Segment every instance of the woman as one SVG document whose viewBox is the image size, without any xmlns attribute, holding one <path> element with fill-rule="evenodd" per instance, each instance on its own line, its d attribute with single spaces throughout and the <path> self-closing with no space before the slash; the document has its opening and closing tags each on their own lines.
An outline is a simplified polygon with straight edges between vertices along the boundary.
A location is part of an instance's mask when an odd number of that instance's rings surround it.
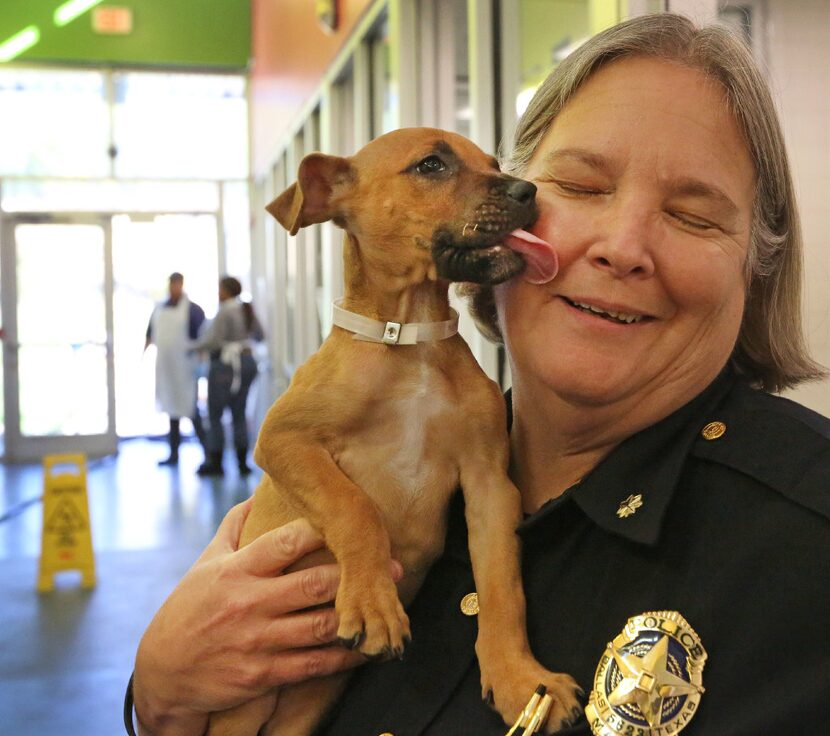
<svg viewBox="0 0 830 736">
<path fill-rule="evenodd" d="M 225 441 L 222 417 L 226 409 L 231 409 L 234 442 L 240 475 L 248 475 L 252 471 L 247 464 L 248 434 L 245 411 L 249 389 L 256 376 L 257 368 L 251 349 L 251 340 L 261 340 L 264 335 L 250 303 L 239 300 L 242 289 L 240 282 L 234 277 L 226 276 L 219 280 L 219 312 L 200 337 L 191 345 L 191 349 L 209 351 L 208 394 L 209 429 L 206 442 L 206 460 L 196 471 L 201 476 L 223 476 L 222 458 Z"/>
<path fill-rule="evenodd" d="M 529 633 L 534 653 L 545 666 L 572 674 L 592 700 L 564 734 L 796 734 L 821 731 L 830 687 L 830 651 L 823 625 L 830 615 L 830 421 L 768 392 L 822 375 L 804 349 L 800 319 L 800 239 L 792 187 L 778 122 L 766 87 L 745 47 L 722 28 L 696 30 L 688 20 L 667 13 L 631 20 L 596 36 L 567 58 L 543 85 L 520 123 L 510 169 L 536 183 L 541 214 L 533 232 L 557 246 L 562 270 L 551 283 L 537 285 L 518 278 L 493 290 L 473 289 L 474 310 L 484 330 L 506 344 L 512 371 L 511 474 L 521 491 L 527 517 L 521 528 Z M 136 710 L 148 733 L 202 733 L 205 712 L 229 706 L 279 685 L 357 664 L 360 659 L 338 648 L 314 646 L 333 640 L 335 625 L 330 609 L 298 613 L 304 605 L 333 599 L 337 568 L 279 575 L 289 563 L 320 542 L 301 521 L 264 536 L 242 551 L 233 551 L 247 505 L 231 511 L 211 545 L 154 619 L 139 649 L 135 675 Z M 473 588 L 461 511 L 454 508 L 445 552 L 409 611 L 414 639 L 405 661 L 362 667 L 322 734 L 504 734 L 500 719 L 482 703 L 474 646 L 476 623 L 458 604 Z"/>
</svg>

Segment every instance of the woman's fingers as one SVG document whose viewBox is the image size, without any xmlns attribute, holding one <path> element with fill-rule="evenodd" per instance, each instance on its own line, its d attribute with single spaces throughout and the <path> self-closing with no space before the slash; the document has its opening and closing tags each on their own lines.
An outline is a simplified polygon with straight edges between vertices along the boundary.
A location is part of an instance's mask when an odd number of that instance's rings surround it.
<svg viewBox="0 0 830 736">
<path fill-rule="evenodd" d="M 337 617 L 333 607 L 323 607 L 315 610 L 296 613 L 279 617 L 267 626 L 263 632 L 263 647 L 271 652 L 279 652 L 291 649 L 304 649 L 310 647 L 329 645 L 335 641 L 337 632 Z"/>
<path fill-rule="evenodd" d="M 247 573 L 261 577 L 268 577 L 279 574 L 286 568 L 307 554 L 324 546 L 323 538 L 316 532 L 306 519 L 298 519 L 263 534 L 238 552 L 237 562 Z"/>
<path fill-rule="evenodd" d="M 263 613 L 268 616 L 279 616 L 292 613 L 331 602 L 335 600 L 340 580 L 340 568 L 336 563 L 320 565 L 287 573 L 269 580 L 260 586 L 258 599 L 261 603 Z M 394 560 L 390 562 L 389 571 L 395 583 L 402 577 L 401 564 Z"/>
<path fill-rule="evenodd" d="M 284 652 L 273 658 L 266 678 L 270 687 L 296 683 L 356 667 L 366 662 L 366 657 L 357 652 L 349 650 L 339 646 L 330 646 L 302 650 L 298 649 Z"/>
<path fill-rule="evenodd" d="M 260 585 L 258 598 L 261 602 L 263 615 L 271 617 L 287 614 L 334 601 L 340 580 L 339 568 L 336 564 L 326 564 L 288 573 Z"/>
</svg>

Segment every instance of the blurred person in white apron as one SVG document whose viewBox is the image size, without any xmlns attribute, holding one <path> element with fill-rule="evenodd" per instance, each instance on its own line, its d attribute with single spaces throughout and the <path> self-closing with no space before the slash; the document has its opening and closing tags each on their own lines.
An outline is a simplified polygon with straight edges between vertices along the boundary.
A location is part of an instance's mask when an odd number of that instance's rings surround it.
<svg viewBox="0 0 830 736">
<path fill-rule="evenodd" d="M 181 441 L 180 420 L 183 416 L 191 418 L 195 432 L 201 444 L 205 445 L 205 435 L 197 402 L 197 357 L 188 353 L 189 342 L 197 336 L 205 317 L 203 309 L 188 298 L 183 289 L 184 276 L 176 271 L 169 278 L 169 299 L 157 305 L 151 317 L 147 332 L 145 348 L 153 343 L 157 347 L 156 370 L 156 398 L 159 409 L 168 414 L 170 423 L 169 436 L 170 456 L 158 463 L 162 465 L 177 465 L 179 457 L 179 446 Z"/>
</svg>

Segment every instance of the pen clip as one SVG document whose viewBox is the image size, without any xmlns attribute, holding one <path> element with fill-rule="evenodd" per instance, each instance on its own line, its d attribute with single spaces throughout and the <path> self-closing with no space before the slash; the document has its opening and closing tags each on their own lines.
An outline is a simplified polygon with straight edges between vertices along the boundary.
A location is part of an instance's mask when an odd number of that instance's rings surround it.
<svg viewBox="0 0 830 736">
<path fill-rule="evenodd" d="M 552 705 L 553 699 L 550 694 L 545 694 L 539 703 L 524 732 L 524 736 L 531 736 L 536 733 L 541 726 L 545 723 Z"/>
<path fill-rule="evenodd" d="M 546 685 L 540 684 L 537 688 L 513 725 L 505 736 L 522 736 L 526 733 L 526 729 L 530 722 L 542 698 L 546 693 Z"/>
</svg>

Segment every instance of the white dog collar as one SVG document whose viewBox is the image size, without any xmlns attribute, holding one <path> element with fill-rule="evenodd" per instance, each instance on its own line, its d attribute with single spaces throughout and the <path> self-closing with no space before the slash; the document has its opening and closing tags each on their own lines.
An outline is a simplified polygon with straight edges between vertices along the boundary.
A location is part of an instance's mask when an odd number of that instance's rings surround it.
<svg viewBox="0 0 830 736">
<path fill-rule="evenodd" d="M 420 342 L 429 342 L 445 339 L 457 334 L 459 315 L 454 309 L 450 308 L 451 318 L 443 322 L 411 323 L 385 322 L 369 318 L 349 311 L 341 307 L 343 299 L 334 301 L 332 308 L 332 318 L 333 324 L 354 333 L 353 339 L 391 345 L 413 345 Z"/>
</svg>

